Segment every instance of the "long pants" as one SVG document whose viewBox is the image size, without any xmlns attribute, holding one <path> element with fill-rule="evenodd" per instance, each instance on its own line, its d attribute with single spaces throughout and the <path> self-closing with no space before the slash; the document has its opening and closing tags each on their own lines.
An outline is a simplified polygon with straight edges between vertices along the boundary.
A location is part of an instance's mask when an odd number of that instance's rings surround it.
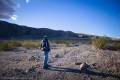
<svg viewBox="0 0 120 80">
<path fill-rule="evenodd" d="M 44 67 L 48 65 L 48 51 L 44 51 Z"/>
</svg>

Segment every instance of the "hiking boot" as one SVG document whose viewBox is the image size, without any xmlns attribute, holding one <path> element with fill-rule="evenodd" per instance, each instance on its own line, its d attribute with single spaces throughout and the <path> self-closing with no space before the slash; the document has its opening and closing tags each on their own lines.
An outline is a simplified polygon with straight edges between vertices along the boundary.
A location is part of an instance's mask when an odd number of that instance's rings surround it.
<svg viewBox="0 0 120 80">
<path fill-rule="evenodd" d="M 45 69 L 49 69 L 47 68 L 51 67 L 51 65 L 47 65 L 42 67 Z"/>
<path fill-rule="evenodd" d="M 48 66 L 43 66 L 43 69 L 48 69 Z"/>
<path fill-rule="evenodd" d="M 47 67 L 51 67 L 51 65 L 47 65 Z"/>
</svg>

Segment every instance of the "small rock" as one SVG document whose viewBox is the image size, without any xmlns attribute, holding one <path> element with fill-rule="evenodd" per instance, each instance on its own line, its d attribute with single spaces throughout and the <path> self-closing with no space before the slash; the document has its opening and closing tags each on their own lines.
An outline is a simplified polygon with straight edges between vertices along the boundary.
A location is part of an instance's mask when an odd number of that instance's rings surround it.
<svg viewBox="0 0 120 80">
<path fill-rule="evenodd" d="M 80 66 L 80 70 L 86 70 L 88 67 L 89 66 L 85 63 L 82 63 Z"/>
<path fill-rule="evenodd" d="M 27 74 L 29 70 L 27 69 L 25 71 Z"/>
<path fill-rule="evenodd" d="M 79 62 L 75 62 L 75 65 L 81 65 L 83 63 Z"/>
<path fill-rule="evenodd" d="M 24 70 L 20 69 L 15 68 L 17 69 L 14 70 L 17 75 L 25 75 L 26 73 Z"/>
<path fill-rule="evenodd" d="M 57 54 L 56 53 L 55 58 L 59 58 L 59 55 Z"/>
<path fill-rule="evenodd" d="M 98 64 L 96 63 L 91 64 L 94 66 L 95 66 Z"/>
<path fill-rule="evenodd" d="M 58 54 L 57 55 L 56 53 L 55 58 L 62 58 L 62 55 Z"/>
<path fill-rule="evenodd" d="M 37 59 L 33 56 L 31 56 L 29 60 L 30 61 L 35 61 Z"/>
<path fill-rule="evenodd" d="M 97 69 L 98 66 L 97 63 L 93 63 L 92 65 L 94 69 Z"/>
<path fill-rule="evenodd" d="M 40 66 L 40 64 L 38 64 L 34 66 L 36 67 L 34 68 L 39 68 Z"/>
<path fill-rule="evenodd" d="M 27 53 L 27 50 L 24 50 L 24 53 Z"/>
<path fill-rule="evenodd" d="M 35 72 L 36 67 L 32 67 L 30 68 L 29 68 L 28 72 Z"/>
</svg>

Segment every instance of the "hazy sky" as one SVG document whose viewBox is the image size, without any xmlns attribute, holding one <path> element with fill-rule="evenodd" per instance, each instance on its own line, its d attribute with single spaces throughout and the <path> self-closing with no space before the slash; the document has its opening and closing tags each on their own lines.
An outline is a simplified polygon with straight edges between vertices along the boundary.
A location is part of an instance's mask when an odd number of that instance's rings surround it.
<svg viewBox="0 0 120 80">
<path fill-rule="evenodd" d="M 95 34 L 100 35 L 104 35 L 116 37 L 120 36 L 120 0 L 25 0 L 17 0 L 17 5 L 18 7 L 15 13 L 14 13 L 15 15 L 11 18 L 14 20 L 10 20 L 8 21 L 16 23 L 18 24 L 25 25 L 38 28 L 49 28 L 59 30 L 65 30 L 65 31 L 69 30 L 75 32 L 82 33 Z"/>
</svg>

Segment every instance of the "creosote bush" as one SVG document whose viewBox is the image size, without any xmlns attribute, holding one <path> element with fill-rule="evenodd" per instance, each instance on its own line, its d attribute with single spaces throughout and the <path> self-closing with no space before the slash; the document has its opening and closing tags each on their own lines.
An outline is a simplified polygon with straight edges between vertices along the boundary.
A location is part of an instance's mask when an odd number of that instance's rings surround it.
<svg viewBox="0 0 120 80">
<path fill-rule="evenodd" d="M 107 44 L 108 40 L 104 37 L 98 37 L 92 40 L 92 46 L 95 48 L 99 49 L 103 49 L 106 44 Z"/>
</svg>

